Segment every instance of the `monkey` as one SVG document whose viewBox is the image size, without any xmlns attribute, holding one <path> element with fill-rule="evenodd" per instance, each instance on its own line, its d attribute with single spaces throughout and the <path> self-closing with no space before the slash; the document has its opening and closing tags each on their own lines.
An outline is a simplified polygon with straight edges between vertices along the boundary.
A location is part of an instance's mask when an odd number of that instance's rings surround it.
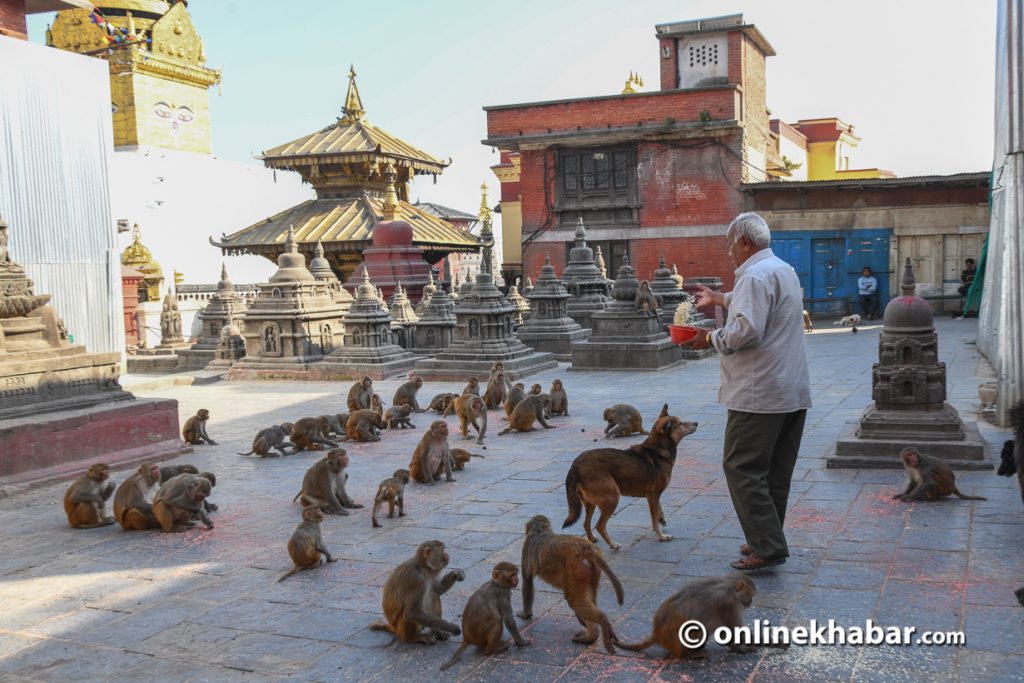
<svg viewBox="0 0 1024 683">
<path fill-rule="evenodd" d="M 113 510 L 116 521 L 126 530 L 145 530 L 159 528 L 160 524 L 153 512 L 153 501 L 159 485 L 162 481 L 161 469 L 156 463 L 144 462 L 118 488 L 114 496 Z"/>
<path fill-rule="evenodd" d="M 550 405 L 550 398 L 544 394 L 528 396 L 519 403 L 511 414 L 508 427 L 498 434 L 503 435 L 515 430 L 522 431 L 534 431 L 534 420 L 538 421 L 545 429 L 555 428 L 554 424 L 550 425 L 544 420 Z"/>
<path fill-rule="evenodd" d="M 479 380 L 474 376 L 469 378 L 466 385 L 463 390 L 462 395 L 473 394 L 479 396 Z"/>
<path fill-rule="evenodd" d="M 551 390 L 549 394 L 550 400 L 550 415 L 562 415 L 568 417 L 568 401 L 567 394 L 560 379 L 555 379 L 552 384 Z"/>
<path fill-rule="evenodd" d="M 333 448 L 337 447 L 338 443 L 322 437 L 323 432 L 329 430 L 328 420 L 324 416 L 300 418 L 293 426 L 290 438 L 296 453 L 303 450 L 320 450 L 320 445 L 325 445 Z"/>
<path fill-rule="evenodd" d="M 211 472 L 199 472 L 199 476 L 206 479 L 210 482 L 211 489 L 216 486 L 216 476 Z M 208 497 L 203 500 L 204 511 L 208 513 L 219 510 L 219 506 L 209 501 Z"/>
<path fill-rule="evenodd" d="M 371 630 L 387 630 L 403 642 L 412 643 L 434 644 L 439 640 L 446 640 L 452 635 L 461 635 L 461 630 L 458 626 L 443 619 L 440 597 L 450 589 L 454 583 L 465 579 L 465 574 L 460 570 L 453 570 L 439 580 L 440 572 L 448 565 L 449 559 L 442 541 L 432 540 L 421 544 L 417 549 L 415 556 L 400 565 L 390 574 L 383 591 L 382 606 L 386 621 L 379 621 L 370 625 Z"/>
<path fill-rule="evenodd" d="M 293 423 L 285 422 L 280 425 L 263 429 L 258 432 L 253 442 L 252 449 L 247 453 L 238 453 L 238 455 L 248 456 L 253 454 L 263 457 L 275 457 L 286 456 L 296 451 L 287 451 L 287 447 L 284 443 L 285 438 L 291 435 L 293 430 Z M 280 455 L 273 453 L 272 449 L 279 451 Z"/>
<path fill-rule="evenodd" d="M 483 399 L 487 408 L 492 409 L 501 407 L 509 392 L 508 382 L 507 381 L 504 372 L 498 371 L 491 376 L 484 393 Z"/>
<path fill-rule="evenodd" d="M 206 409 L 199 409 L 197 414 L 191 417 L 185 422 L 182 432 L 183 440 L 190 445 L 198 445 L 204 443 L 211 445 L 217 445 L 217 443 L 208 436 L 206 429 L 206 425 L 209 419 L 209 411 Z"/>
<path fill-rule="evenodd" d="M 506 416 L 505 420 L 508 420 L 517 404 L 526 396 L 524 383 L 516 383 L 507 395 L 504 405 Z"/>
<path fill-rule="evenodd" d="M 542 386 L 538 383 L 534 383 L 531 387 L 529 395 L 539 395 L 543 393 Z"/>
<path fill-rule="evenodd" d="M 448 407 L 458 396 L 458 394 L 448 393 L 443 393 L 435 396 L 431 401 L 428 407 L 439 414 L 445 413 Z"/>
<path fill-rule="evenodd" d="M 470 461 L 471 457 L 484 458 L 484 456 L 479 454 L 471 453 L 463 449 L 457 448 L 452 448 L 451 452 L 453 460 L 453 469 L 456 471 L 463 471 L 465 467 Z"/>
<path fill-rule="evenodd" d="M 181 474 L 166 482 L 157 492 L 153 499 L 152 512 L 164 532 L 181 532 L 192 528 L 195 524 L 194 518 L 201 520 L 208 529 L 213 529 L 214 525 L 205 512 L 201 503 L 210 494 L 211 482 L 204 477 L 190 474 Z"/>
<path fill-rule="evenodd" d="M 376 442 L 381 440 L 377 430 L 384 429 L 385 425 L 383 418 L 372 411 L 372 410 L 356 410 L 350 415 L 346 425 L 346 431 L 348 439 L 361 442 Z"/>
<path fill-rule="evenodd" d="M 1001 453 L 1000 462 L 997 472 L 998 476 L 1011 476 L 1017 472 L 1017 468 L 1015 456 L 1015 440 L 1005 440 Z"/>
<path fill-rule="evenodd" d="M 210 472 L 206 472 L 200 473 L 198 469 L 194 465 L 188 464 L 183 464 L 179 465 L 175 465 L 160 467 L 160 487 L 175 476 L 185 473 L 198 475 L 208 479 L 211 483 L 211 487 L 215 487 L 216 483 L 216 478 L 214 474 Z M 216 511 L 219 507 L 205 498 L 203 504 L 206 512 Z"/>
<path fill-rule="evenodd" d="M 650 434 L 642 427 L 642 417 L 637 409 L 627 404 L 617 404 L 607 409 L 603 412 L 603 419 L 608 423 L 604 431 L 607 438 L 618 436 L 627 436 L 633 433 L 639 433 L 645 435 Z"/>
<path fill-rule="evenodd" d="M 509 381 L 508 376 L 505 372 L 503 363 L 500 361 L 495 361 L 490 368 L 488 385 L 490 385 L 495 379 L 498 374 L 502 374 L 503 378 L 504 389 L 506 394 L 511 388 L 511 382 Z"/>
<path fill-rule="evenodd" d="M 706 647 L 695 649 L 684 646 L 680 638 L 680 629 L 685 622 L 698 621 L 710 635 L 719 627 L 726 627 L 733 631 L 743 625 L 744 610 L 751 605 L 756 588 L 752 580 L 743 574 L 736 573 L 725 577 L 699 579 L 686 584 L 681 590 L 664 601 L 654 615 L 651 634 L 642 642 L 633 644 L 618 642 L 619 647 L 627 650 L 641 651 L 657 644 L 677 658 L 694 659 L 708 657 Z M 729 646 L 730 651 L 738 653 L 753 652 L 756 647 L 732 642 Z"/>
<path fill-rule="evenodd" d="M 64 506 L 69 524 L 72 528 L 95 528 L 111 525 L 115 522 L 115 518 L 106 514 L 106 502 L 115 492 L 115 483 L 109 480 L 109 465 L 101 463 L 97 463 L 89 466 L 85 474 L 74 481 L 67 490 L 64 497 Z"/>
<path fill-rule="evenodd" d="M 399 469 L 394 472 L 392 477 L 384 480 L 380 483 L 375 497 L 371 517 L 373 528 L 382 526 L 377 520 L 377 513 L 386 500 L 388 504 L 388 518 L 394 518 L 396 505 L 399 517 L 404 516 L 404 486 L 409 483 L 411 476 L 408 469 Z"/>
<path fill-rule="evenodd" d="M 327 428 L 320 433 L 326 440 L 333 436 L 341 436 L 346 433 L 343 425 L 347 422 L 348 416 L 347 412 L 339 414 L 331 414 L 321 415 L 318 419 L 325 421 Z"/>
<path fill-rule="evenodd" d="M 448 662 L 440 666 L 441 670 L 446 670 L 457 662 L 468 647 L 474 644 L 480 653 L 486 655 L 498 654 L 507 650 L 509 646 L 508 641 L 503 640 L 504 628 L 508 629 L 518 647 L 528 646 L 531 642 L 520 634 L 511 604 L 511 593 L 518 585 L 518 569 L 514 564 L 507 562 L 500 562 L 495 565 L 490 580 L 475 591 L 466 604 L 462 616 L 463 642 Z"/>
<path fill-rule="evenodd" d="M 482 444 L 486 433 L 487 425 L 487 410 L 483 401 L 478 395 L 466 393 L 456 398 L 444 414 L 445 418 L 451 412 L 455 413 L 459 420 L 461 432 L 464 439 L 470 439 L 468 428 L 470 423 L 478 433 L 477 444 Z"/>
<path fill-rule="evenodd" d="M 912 446 L 901 450 L 900 457 L 909 480 L 905 491 L 896 494 L 891 498 L 905 501 L 926 500 L 933 501 L 952 494 L 964 500 L 988 500 L 984 497 L 962 495 L 955 485 L 955 475 L 951 467 L 942 460 L 921 453 Z"/>
<path fill-rule="evenodd" d="M 416 398 L 417 391 L 422 387 L 423 380 L 416 376 L 412 375 L 407 383 L 401 385 L 396 391 L 392 402 L 392 406 L 407 405 L 411 406 L 413 412 L 419 413 L 426 412 L 426 408 L 420 408 Z"/>
<path fill-rule="evenodd" d="M 371 378 L 365 376 L 358 382 L 357 382 L 350 388 L 347 399 L 347 408 L 350 413 L 362 409 L 370 409 L 373 392 L 373 383 Z"/>
<path fill-rule="evenodd" d="M 651 291 L 649 281 L 643 280 L 634 298 L 634 310 L 638 312 L 643 312 L 650 316 L 657 316 L 659 307 L 658 296 Z"/>
<path fill-rule="evenodd" d="M 614 644 L 617 638 L 607 617 L 597 606 L 597 593 L 602 571 L 607 575 L 615 591 L 619 606 L 624 602 L 623 588 L 618 578 L 605 561 L 599 549 L 586 539 L 575 536 L 556 534 L 552 531 L 549 518 L 538 514 L 526 523 L 521 567 L 523 574 L 523 610 L 517 615 L 524 619 L 532 618 L 535 575 L 563 593 L 565 600 L 585 629 L 572 637 L 573 642 L 590 644 L 596 641 L 600 629 L 605 649 L 610 653 L 615 653 Z"/>
<path fill-rule="evenodd" d="M 293 533 L 287 544 L 288 552 L 295 566 L 279 578 L 277 582 L 281 582 L 302 570 L 318 568 L 325 559 L 328 564 L 335 561 L 325 546 L 320 524 L 324 518 L 324 512 L 314 504 L 302 508 L 302 520 Z"/>
<path fill-rule="evenodd" d="M 411 406 L 407 405 L 394 405 L 388 409 L 384 415 L 384 421 L 388 429 L 407 428 L 416 428 L 411 422 L 410 414 L 412 410 Z"/>
<path fill-rule="evenodd" d="M 383 403 L 381 397 L 377 394 L 372 394 L 371 401 L 370 410 L 377 415 L 383 417 L 384 411 Z"/>
<path fill-rule="evenodd" d="M 304 507 L 314 505 L 319 507 L 326 514 L 349 515 L 348 509 L 358 509 L 364 507 L 354 502 L 347 494 L 345 488 L 348 479 L 347 468 L 349 461 L 346 450 L 342 448 L 335 448 L 326 452 L 324 456 L 310 467 L 304 475 L 301 489 L 292 502 L 300 498 Z"/>
<path fill-rule="evenodd" d="M 453 457 L 448 442 L 448 427 L 446 421 L 438 420 L 433 422 L 418 444 L 413 453 L 409 467 L 411 477 L 418 482 L 433 485 L 443 471 L 448 482 L 455 482 L 451 472 L 454 466 Z"/>
</svg>

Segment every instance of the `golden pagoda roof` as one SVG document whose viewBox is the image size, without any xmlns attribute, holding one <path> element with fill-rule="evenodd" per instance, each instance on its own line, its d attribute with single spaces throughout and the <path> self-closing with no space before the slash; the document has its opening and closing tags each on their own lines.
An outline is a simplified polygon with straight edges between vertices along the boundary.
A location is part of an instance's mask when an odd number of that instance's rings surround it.
<svg viewBox="0 0 1024 683">
<path fill-rule="evenodd" d="M 384 200 L 363 193 L 356 197 L 311 199 L 232 234 L 217 242 L 211 239 L 211 244 L 220 248 L 228 255 L 251 253 L 268 256 L 279 252 L 283 247 L 289 227 L 294 229 L 296 242 L 313 245 L 320 240 L 327 251 L 355 251 L 371 246 L 373 228 L 384 214 Z M 407 202 L 398 200 L 397 219 L 406 221 L 413 227 L 413 245 L 428 250 L 474 252 L 479 249 L 479 243 L 472 235 L 429 213 Z"/>
<path fill-rule="evenodd" d="M 122 265 L 133 267 L 145 273 L 151 272 L 162 273 L 162 269 L 158 263 L 154 261 L 151 251 L 141 243 L 141 230 L 137 224 L 133 227 L 133 241 L 125 248 L 121 254 L 121 261 Z"/>
<path fill-rule="evenodd" d="M 348 93 L 342 110 L 343 116 L 326 128 L 265 151 L 261 157 L 266 166 L 276 168 L 291 168 L 310 164 L 353 163 L 365 162 L 376 163 L 388 160 L 422 173 L 439 174 L 450 164 L 407 143 L 367 121 L 356 83 L 354 70 L 350 69 Z"/>
</svg>

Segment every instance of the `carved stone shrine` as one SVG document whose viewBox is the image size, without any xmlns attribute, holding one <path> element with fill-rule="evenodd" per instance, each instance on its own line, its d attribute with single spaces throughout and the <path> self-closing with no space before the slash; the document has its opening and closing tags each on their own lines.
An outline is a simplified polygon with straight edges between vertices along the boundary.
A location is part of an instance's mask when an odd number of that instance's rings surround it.
<svg viewBox="0 0 1024 683">
<path fill-rule="evenodd" d="M 388 311 L 392 319 L 391 324 L 392 337 L 395 343 L 405 349 L 412 350 L 415 341 L 413 331 L 418 318 L 409 300 L 405 290 L 399 282 L 396 288 Z"/>
<path fill-rule="evenodd" d="M 568 293 L 557 277 L 549 257 L 546 258 L 538 279 L 529 297 L 531 312 L 529 319 L 517 329 L 517 335 L 521 341 L 540 352 L 551 352 L 558 361 L 571 361 L 571 343 L 586 339 L 591 336 L 591 331 L 583 328 L 567 314 Z"/>
<path fill-rule="evenodd" d="M 519 291 L 517 285 L 511 285 L 508 293 L 506 297 L 509 303 L 516 309 L 514 315 L 514 324 L 516 328 L 522 325 L 524 321 L 530 317 L 531 306 L 529 302 Z"/>
<path fill-rule="evenodd" d="M 228 369 L 238 361 L 245 357 L 246 353 L 245 339 L 242 335 L 240 326 L 236 324 L 230 324 L 221 329 L 214 359 L 206 366 L 207 370 L 215 371 Z"/>
<path fill-rule="evenodd" d="M 428 305 L 416 323 L 413 331 L 414 335 L 414 344 L 411 350 L 418 355 L 435 355 L 446 349 L 453 343 L 457 321 L 455 313 L 455 303 L 443 289 L 437 289 L 431 296 Z"/>
<path fill-rule="evenodd" d="M 836 455 L 828 460 L 828 467 L 883 468 L 903 467 L 898 454 L 905 447 L 914 446 L 927 454 L 944 460 L 956 469 L 991 469 L 992 463 L 986 459 L 985 443 L 973 422 L 963 422 L 955 408 L 946 402 L 946 365 L 938 360 L 938 339 L 934 328 L 931 305 L 923 299 L 914 295 L 914 277 L 908 257 L 902 284 L 902 296 L 895 298 L 886 306 L 882 331 L 879 340 L 879 362 L 872 365 L 872 402 L 857 422 L 848 423 L 846 431 L 837 443 Z"/>
<path fill-rule="evenodd" d="M 310 271 L 317 280 L 325 284 L 343 315 L 349 311 L 353 297 L 342 285 L 324 255 L 324 249 L 320 240 L 318 240 L 314 252 L 314 257 L 310 263 Z"/>
<path fill-rule="evenodd" d="M 572 369 L 607 370 L 659 370 L 683 363 L 679 347 L 673 343 L 663 328 L 656 312 L 637 310 L 635 299 L 640 283 L 626 256 L 612 290 L 613 301 L 605 310 L 592 313 L 592 334 L 591 339 L 575 342 L 571 345 Z"/>
<path fill-rule="evenodd" d="M 244 296 L 236 292 L 227 274 L 226 265 L 222 265 L 222 271 L 216 294 L 211 298 L 206 307 L 199 315 L 202 325 L 202 331 L 196 343 L 189 348 L 178 351 L 178 371 L 203 370 L 217 357 L 217 351 L 221 341 L 221 333 L 226 327 L 240 323 L 247 306 Z"/>
<path fill-rule="evenodd" d="M 586 232 L 582 219 L 579 218 L 575 232 L 575 245 L 570 251 L 569 259 L 561 277 L 561 281 L 570 295 L 567 304 L 567 312 L 582 328 L 592 329 L 591 318 L 593 314 L 605 310 L 609 303 L 609 282 L 600 272 L 594 260 L 594 252 L 586 243 Z"/>
</svg>

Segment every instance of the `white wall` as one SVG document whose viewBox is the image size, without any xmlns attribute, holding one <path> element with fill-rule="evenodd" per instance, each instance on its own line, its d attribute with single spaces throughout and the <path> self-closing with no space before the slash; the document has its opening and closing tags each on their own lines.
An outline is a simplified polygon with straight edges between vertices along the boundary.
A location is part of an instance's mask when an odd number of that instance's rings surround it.
<svg viewBox="0 0 1024 683">
<path fill-rule="evenodd" d="M 690 88 L 705 85 L 704 80 L 728 77 L 728 54 L 726 33 L 711 36 L 701 35 L 689 36 L 679 39 L 677 44 L 679 77 L 680 88 Z"/>
</svg>

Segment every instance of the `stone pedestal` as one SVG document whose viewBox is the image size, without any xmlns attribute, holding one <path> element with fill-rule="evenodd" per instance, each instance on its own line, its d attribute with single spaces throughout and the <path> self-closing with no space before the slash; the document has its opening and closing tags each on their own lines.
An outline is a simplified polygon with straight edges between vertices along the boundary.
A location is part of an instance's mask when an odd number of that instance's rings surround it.
<svg viewBox="0 0 1024 683">
<path fill-rule="evenodd" d="M 233 284 L 228 277 L 226 266 L 222 266 L 222 271 L 217 292 L 199 315 L 202 327 L 198 341 L 189 348 L 178 351 L 178 371 L 204 370 L 217 356 L 217 351 L 221 341 L 221 333 L 226 328 L 240 322 L 247 307 L 243 296 L 235 292 Z"/>
<path fill-rule="evenodd" d="M 675 366 L 683 362 L 679 347 L 672 343 L 656 314 L 637 310 L 634 301 L 640 283 L 626 258 L 613 287 L 613 301 L 605 310 L 593 313 L 591 319 L 593 327 L 591 339 L 572 343 L 572 370 L 659 370 Z"/>
<path fill-rule="evenodd" d="M 858 422 L 849 426 L 837 444 L 836 453 L 828 462 L 829 467 L 895 468 L 900 466 L 899 453 L 903 447 L 915 446 L 925 453 L 945 460 L 954 468 L 989 469 L 993 466 L 986 458 L 985 442 L 979 435 L 975 424 L 962 421 L 956 409 L 946 402 L 946 366 L 938 360 L 937 335 L 934 329 L 931 307 L 927 301 L 913 295 L 913 276 L 908 258 L 903 283 L 904 295 L 892 300 L 885 308 L 883 330 L 879 338 L 879 362 L 873 365 L 872 384 L 873 404 L 869 405 Z"/>
<path fill-rule="evenodd" d="M 529 296 L 531 314 L 528 320 L 517 329 L 517 336 L 521 341 L 540 352 L 551 352 L 557 361 L 571 361 L 571 343 L 590 338 L 591 331 L 583 328 L 567 315 L 566 305 L 569 295 L 565 288 L 558 279 L 548 256 L 538 279 Z"/>
<path fill-rule="evenodd" d="M 289 230 L 285 250 L 278 258 L 279 268 L 266 284 L 260 284 L 260 294 L 242 317 L 246 356 L 234 364 L 228 374 L 228 379 L 307 379 L 309 368 L 342 344 L 344 328 L 341 309 L 326 283 L 316 279 L 306 267 L 304 256 L 297 251 L 293 232 Z"/>
<path fill-rule="evenodd" d="M 457 321 L 455 314 L 455 304 L 443 289 L 437 289 L 431 296 L 423 314 L 419 318 L 413 329 L 414 341 L 412 352 L 417 355 L 435 355 L 446 349 L 453 343 Z"/>
<path fill-rule="evenodd" d="M 357 296 L 344 320 L 345 328 L 344 345 L 325 358 L 312 373 L 318 379 L 356 379 L 366 376 L 376 380 L 384 379 L 407 373 L 413 367 L 416 357 L 392 341 L 391 316 L 383 310 L 377 297 L 377 291 L 369 279 L 366 269 L 362 269 L 362 283 L 357 290 Z"/>
<path fill-rule="evenodd" d="M 609 282 L 600 272 L 594 260 L 594 252 L 586 243 L 586 234 L 583 222 L 579 218 L 575 233 L 575 245 L 570 251 L 569 260 L 560 279 L 570 295 L 567 301 L 567 314 L 581 326 L 586 329 L 592 329 L 591 317 L 596 313 L 605 310 L 609 303 Z"/>
</svg>

